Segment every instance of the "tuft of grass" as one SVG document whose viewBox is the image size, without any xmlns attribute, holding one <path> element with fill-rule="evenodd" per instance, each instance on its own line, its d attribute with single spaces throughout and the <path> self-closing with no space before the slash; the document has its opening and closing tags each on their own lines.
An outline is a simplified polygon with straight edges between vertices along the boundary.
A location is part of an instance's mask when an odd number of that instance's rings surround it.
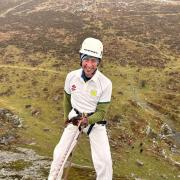
<svg viewBox="0 0 180 180">
<path fill-rule="evenodd" d="M 31 164 L 33 163 L 22 160 L 16 160 L 18 161 L 9 162 L 11 163 L 6 163 L 2 165 L 2 168 L 6 168 L 18 171 L 24 170 L 24 169 L 33 165 Z"/>
</svg>

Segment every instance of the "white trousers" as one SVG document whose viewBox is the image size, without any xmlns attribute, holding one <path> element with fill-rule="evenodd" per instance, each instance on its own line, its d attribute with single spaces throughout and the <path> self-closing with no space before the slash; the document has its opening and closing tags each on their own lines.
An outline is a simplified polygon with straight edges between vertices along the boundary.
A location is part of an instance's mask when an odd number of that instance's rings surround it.
<svg viewBox="0 0 180 180">
<path fill-rule="evenodd" d="M 96 173 L 96 180 L 112 180 L 112 161 L 111 156 L 109 143 L 106 130 L 106 126 L 98 124 L 95 124 L 90 134 L 89 135 L 90 143 L 92 158 L 94 166 Z M 58 144 L 56 146 L 54 150 L 53 159 L 51 166 L 50 173 L 48 179 L 49 180 L 55 180 L 59 170 L 59 162 L 61 162 L 70 142 L 71 142 L 72 139 L 74 135 L 77 130 L 77 126 L 75 126 L 71 124 L 69 124 L 65 129 Z M 89 127 L 88 125 L 83 131 L 86 133 Z M 61 180 L 62 174 L 60 175 L 61 177 L 57 180 Z"/>
</svg>

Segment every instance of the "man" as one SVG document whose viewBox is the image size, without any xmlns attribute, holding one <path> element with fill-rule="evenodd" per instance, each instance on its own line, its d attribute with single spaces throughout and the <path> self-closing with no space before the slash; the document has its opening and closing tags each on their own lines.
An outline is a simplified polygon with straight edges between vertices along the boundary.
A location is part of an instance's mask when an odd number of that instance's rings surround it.
<svg viewBox="0 0 180 180">
<path fill-rule="evenodd" d="M 112 90 L 112 84 L 110 80 L 97 69 L 102 57 L 103 50 L 103 46 L 100 40 L 93 38 L 86 38 L 83 42 L 80 50 L 81 68 L 77 70 L 70 72 L 67 76 L 65 81 L 64 94 L 64 115 L 66 123 L 66 128 L 65 128 L 61 138 L 54 151 L 53 161 L 51 165 L 51 168 L 48 180 L 56 180 L 60 168 L 58 167 L 62 165 L 60 162 L 64 161 L 64 156 L 67 151 L 72 140 L 79 127 L 82 127 L 84 132 L 89 136 L 92 156 L 93 163 L 95 168 L 97 178 L 95 180 L 112 180 L 112 162 L 109 143 L 106 130 L 106 122 L 104 118 L 108 109 L 111 98 Z M 62 173 L 59 175 L 59 179 L 61 179 Z"/>
</svg>

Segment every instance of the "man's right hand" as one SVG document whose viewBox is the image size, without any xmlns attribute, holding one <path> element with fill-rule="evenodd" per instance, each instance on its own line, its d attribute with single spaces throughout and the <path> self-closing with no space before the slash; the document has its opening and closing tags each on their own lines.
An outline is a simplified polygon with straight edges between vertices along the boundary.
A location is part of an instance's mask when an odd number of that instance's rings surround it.
<svg viewBox="0 0 180 180">
<path fill-rule="evenodd" d="M 69 121 L 71 121 L 73 125 L 78 126 L 80 121 L 82 120 L 82 117 L 80 117 L 76 116 L 78 117 L 74 117 Z"/>
</svg>

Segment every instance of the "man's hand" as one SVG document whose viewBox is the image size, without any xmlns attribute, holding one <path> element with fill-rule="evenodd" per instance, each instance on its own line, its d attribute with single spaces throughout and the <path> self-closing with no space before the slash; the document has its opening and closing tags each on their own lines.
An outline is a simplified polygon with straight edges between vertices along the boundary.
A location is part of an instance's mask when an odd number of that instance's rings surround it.
<svg viewBox="0 0 180 180">
<path fill-rule="evenodd" d="M 81 119 L 83 118 L 78 116 L 73 118 L 69 121 L 71 121 L 73 125 L 78 126 L 80 121 L 83 120 Z"/>
<path fill-rule="evenodd" d="M 86 128 L 88 124 L 88 120 L 87 116 L 82 117 L 81 115 L 81 117 L 79 116 L 75 117 L 73 117 L 73 118 L 65 122 L 68 122 L 66 124 L 70 123 L 70 121 L 73 125 L 77 126 L 80 125 L 80 126 L 85 128 L 85 126 Z"/>
<path fill-rule="evenodd" d="M 88 124 L 88 120 L 87 117 L 75 117 L 71 119 L 72 124 L 76 126 L 78 126 L 80 122 L 80 125 L 80 126 L 85 128 L 85 126 L 86 128 Z"/>
<path fill-rule="evenodd" d="M 81 127 L 85 127 L 84 128 L 88 126 L 88 118 L 86 117 L 82 117 L 81 123 Z"/>
</svg>

